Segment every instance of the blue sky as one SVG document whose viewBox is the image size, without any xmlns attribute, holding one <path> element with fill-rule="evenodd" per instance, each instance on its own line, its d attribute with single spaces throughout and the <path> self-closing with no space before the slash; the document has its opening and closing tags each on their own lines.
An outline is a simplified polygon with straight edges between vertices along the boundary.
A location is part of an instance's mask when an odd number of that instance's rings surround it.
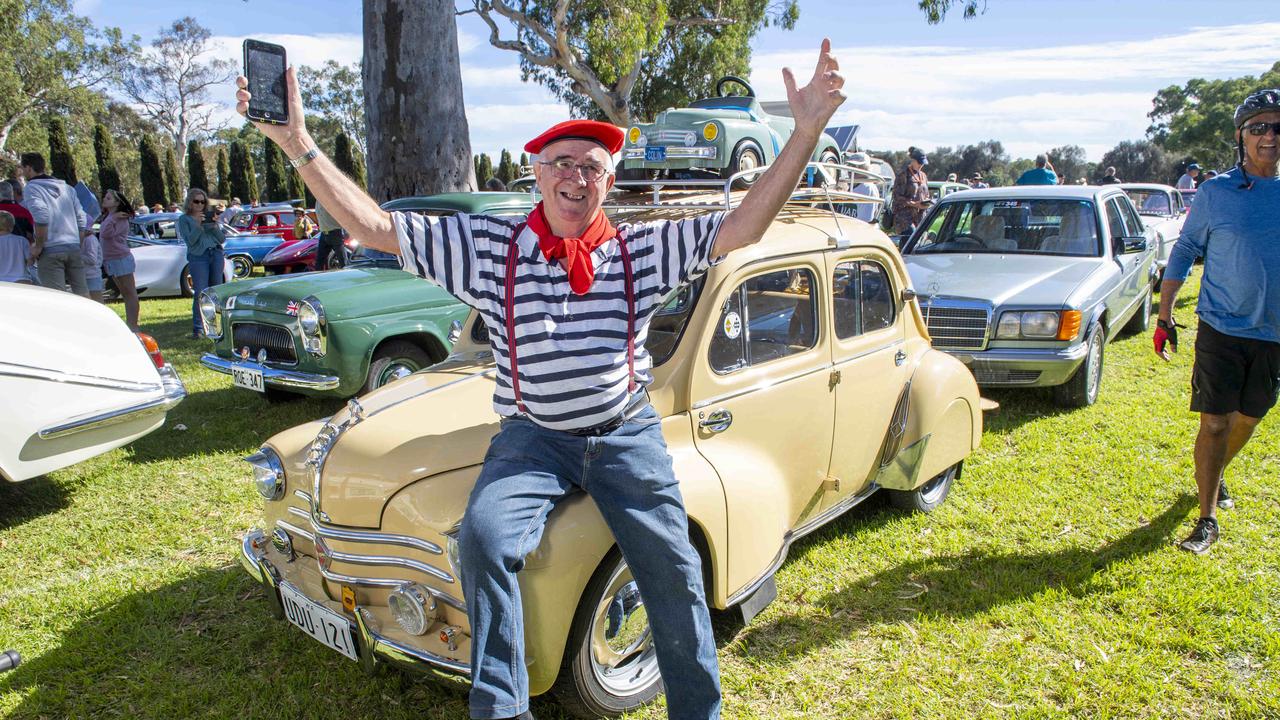
<svg viewBox="0 0 1280 720">
<path fill-rule="evenodd" d="M 989 0 L 987 13 L 967 22 L 956 15 L 939 26 L 928 26 L 913 0 L 800 0 L 800 21 L 794 31 L 766 30 L 754 40 L 751 81 L 762 99 L 784 99 L 779 69 L 786 64 L 807 76 L 824 33 L 830 36 L 847 78 L 848 99 L 832 124 L 861 123 L 862 145 L 877 148 L 932 147 L 999 139 L 1014 156 L 1030 156 L 1046 148 L 1071 143 L 1083 146 L 1094 160 L 1120 140 L 1141 138 L 1149 122 L 1146 116 L 1155 90 L 1196 77 L 1227 77 L 1259 73 L 1280 58 L 1280 13 L 1274 0 Z M 249 28 L 264 29 L 252 35 L 285 45 L 294 64 L 318 64 L 329 58 L 348 63 L 359 58 L 361 15 L 359 1 L 316 0 L 305 3 L 265 0 L 220 4 L 222 11 L 210 14 L 211 5 L 160 0 L 130 0 L 127 13 L 102 0 L 78 0 L 79 10 L 101 24 L 115 24 L 148 40 L 182 14 L 193 14 L 217 36 L 221 53 L 239 62 L 239 46 Z M 515 55 L 488 46 L 488 29 L 473 16 L 458 18 L 464 88 L 474 151 L 496 153 L 504 146 L 514 150 L 546 126 L 568 116 L 567 111 L 539 86 L 521 82 Z M 233 87 L 223 93 L 228 121 Z"/>
</svg>

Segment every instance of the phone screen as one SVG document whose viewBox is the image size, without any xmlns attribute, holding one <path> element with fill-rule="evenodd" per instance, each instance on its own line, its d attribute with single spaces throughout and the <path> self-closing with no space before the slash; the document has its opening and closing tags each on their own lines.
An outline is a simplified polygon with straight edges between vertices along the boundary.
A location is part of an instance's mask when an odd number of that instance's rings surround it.
<svg viewBox="0 0 1280 720">
<path fill-rule="evenodd" d="M 262 113 L 266 119 L 286 120 L 285 77 L 285 59 L 282 48 L 277 52 L 254 45 L 245 48 L 248 89 L 251 95 L 250 109 L 252 114 Z"/>
</svg>

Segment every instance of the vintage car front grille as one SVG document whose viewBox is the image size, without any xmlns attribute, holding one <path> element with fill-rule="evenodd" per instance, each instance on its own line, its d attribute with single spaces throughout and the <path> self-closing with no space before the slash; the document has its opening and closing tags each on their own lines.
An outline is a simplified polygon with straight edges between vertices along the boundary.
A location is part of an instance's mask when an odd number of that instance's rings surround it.
<svg viewBox="0 0 1280 720">
<path fill-rule="evenodd" d="M 923 308 L 928 328 L 934 347 L 941 349 L 981 350 L 985 348 L 987 340 L 987 330 L 990 320 L 991 312 L 989 308 L 975 307 L 952 307 L 931 305 Z"/>
<path fill-rule="evenodd" d="M 974 373 L 977 383 L 981 385 L 1013 385 L 1035 383 L 1039 378 L 1042 371 L 1032 370 L 1009 370 L 975 369 Z"/>
<path fill-rule="evenodd" d="M 288 329 L 278 326 L 256 323 L 233 323 L 232 328 L 232 337 L 233 351 L 238 355 L 244 347 L 249 347 L 249 359 L 256 359 L 260 350 L 265 349 L 267 362 L 289 365 L 296 364 L 297 360 L 293 338 Z"/>
<path fill-rule="evenodd" d="M 696 136 L 692 131 L 672 130 L 661 130 L 649 136 L 649 142 L 657 144 L 670 145 L 693 145 L 696 140 Z"/>
</svg>

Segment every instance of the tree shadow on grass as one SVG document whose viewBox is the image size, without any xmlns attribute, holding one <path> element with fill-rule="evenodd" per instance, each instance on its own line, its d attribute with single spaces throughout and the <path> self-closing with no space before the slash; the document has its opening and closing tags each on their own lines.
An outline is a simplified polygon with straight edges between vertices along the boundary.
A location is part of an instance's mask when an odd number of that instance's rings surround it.
<svg viewBox="0 0 1280 720">
<path fill-rule="evenodd" d="M 748 627 L 739 638 L 754 661 L 776 664 L 793 663 L 800 654 L 818 652 L 827 645 L 838 642 L 871 625 L 895 623 L 916 616 L 968 617 L 1057 588 L 1076 595 L 1088 594 L 1091 580 L 1112 565 L 1154 552 L 1166 545 L 1171 534 L 1197 504 L 1194 495 L 1184 494 L 1158 517 L 1097 549 L 1073 547 L 1051 552 L 1026 554 L 972 552 L 963 555 L 924 558 L 898 565 L 814 601 L 820 612 L 781 617 Z"/>
<path fill-rule="evenodd" d="M 393 671 L 370 677 L 358 665 L 331 651 L 271 614 L 262 590 L 235 565 L 219 569 L 206 569 L 181 580 L 123 598 L 80 618 L 76 624 L 60 632 L 61 644 L 37 656 L 27 648 L 14 647 L 26 657 L 22 666 L 0 678 L 0 693 L 22 698 L 10 718 L 331 718 L 338 720 L 389 718 L 466 719 L 466 690 Z"/>
<path fill-rule="evenodd" d="M 62 484 L 53 481 L 46 476 L 41 476 L 24 481 L 13 483 L 0 480 L 0 531 L 16 527 L 36 518 L 57 512 L 69 506 L 70 502 L 67 490 Z"/>
<path fill-rule="evenodd" d="M 164 426 L 130 445 L 132 461 L 141 463 L 255 447 L 277 433 L 292 427 L 332 415 L 346 403 L 342 400 L 327 398 L 300 398 L 284 402 L 268 402 L 262 395 L 241 389 L 229 387 L 191 393 L 168 414 Z"/>
</svg>

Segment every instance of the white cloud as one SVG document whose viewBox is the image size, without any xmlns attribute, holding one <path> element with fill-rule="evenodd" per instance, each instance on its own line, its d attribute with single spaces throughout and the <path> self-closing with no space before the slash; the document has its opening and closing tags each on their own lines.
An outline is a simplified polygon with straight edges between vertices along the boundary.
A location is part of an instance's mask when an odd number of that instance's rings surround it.
<svg viewBox="0 0 1280 720">
<path fill-rule="evenodd" d="M 880 148 L 951 145 L 998 138 L 1013 155 L 1029 155 L 1063 143 L 1083 145 L 1094 160 L 1121 140 L 1144 136 L 1152 97 L 1158 89 L 1194 77 L 1224 77 L 1259 73 L 1280 57 L 1280 23 L 1257 24 L 1194 28 L 1187 33 L 1142 40 L 1027 48 L 864 46 L 834 49 L 846 78 L 847 104 L 837 116 L 838 123 L 861 123 L 860 139 L 864 146 Z M 759 55 L 754 58 L 751 80 L 760 98 L 785 98 L 780 68 L 790 66 L 804 83 L 817 54 L 808 50 Z M 1196 48 L 1224 48 L 1219 52 L 1202 52 Z"/>
</svg>

